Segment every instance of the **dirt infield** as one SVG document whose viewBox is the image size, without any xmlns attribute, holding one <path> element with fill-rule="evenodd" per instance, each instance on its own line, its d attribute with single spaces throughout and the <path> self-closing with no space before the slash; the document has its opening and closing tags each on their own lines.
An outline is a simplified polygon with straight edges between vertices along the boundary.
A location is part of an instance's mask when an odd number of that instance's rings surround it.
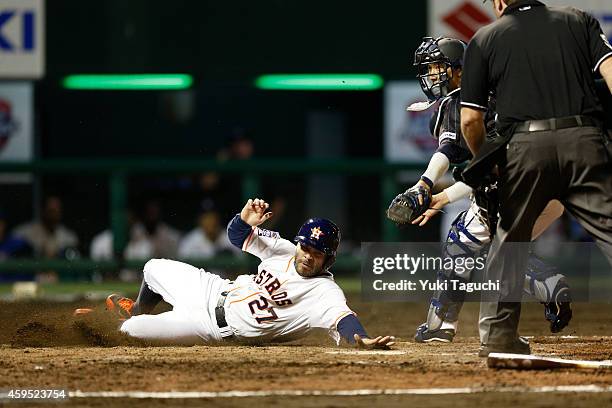
<svg viewBox="0 0 612 408">
<path fill-rule="evenodd" d="M 248 404 L 285 405 L 293 403 L 306 406 L 337 405 L 368 406 L 383 404 L 393 406 L 432 401 L 439 405 L 452 402 L 457 407 L 486 403 L 531 407 L 554 406 L 612 406 L 612 392 L 574 393 L 508 392 L 509 387 L 527 387 L 593 385 L 608 387 L 612 385 L 612 370 L 550 370 L 534 372 L 488 369 L 484 360 L 477 357 L 478 342 L 476 336 L 477 304 L 467 304 L 460 323 L 460 334 L 453 344 L 420 345 L 410 341 L 414 330 L 425 314 L 423 305 L 385 303 L 369 304 L 353 301 L 352 305 L 371 334 L 393 334 L 399 337 L 399 344 L 390 352 L 360 352 L 348 347 L 335 347 L 326 335 L 315 336 L 293 344 L 257 346 L 222 345 L 185 347 L 151 346 L 120 336 L 114 329 L 117 325 L 101 311 L 85 319 L 75 319 L 70 315 L 74 307 L 88 304 L 13 303 L 0 305 L 0 317 L 3 327 L 0 337 L 0 388 L 62 388 L 86 392 L 109 391 L 211 391 L 279 391 L 290 390 L 313 391 L 419 389 L 461 387 L 485 389 L 489 392 L 444 396 L 411 395 L 327 396 L 303 396 L 265 395 L 235 398 L 224 395 L 195 400 L 170 400 L 171 405 L 199 405 L 204 401 L 222 406 L 244 406 Z M 574 306 L 575 316 L 569 328 L 560 336 L 551 336 L 543 319 L 541 305 L 527 304 L 523 313 L 521 334 L 534 336 L 532 346 L 534 354 L 551 355 L 575 359 L 612 360 L 612 305 L 579 304 Z M 109 405 L 107 398 L 71 398 L 69 405 L 90 406 Z M 134 405 L 134 398 L 113 398 L 111 406 Z M 145 399 L 147 406 L 168 405 L 162 400 Z"/>
</svg>

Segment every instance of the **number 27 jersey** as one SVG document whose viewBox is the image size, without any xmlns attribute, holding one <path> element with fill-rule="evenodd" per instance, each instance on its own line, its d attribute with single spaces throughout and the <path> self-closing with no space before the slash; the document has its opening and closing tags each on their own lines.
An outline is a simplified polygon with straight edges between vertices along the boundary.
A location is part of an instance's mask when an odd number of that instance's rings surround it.
<svg viewBox="0 0 612 408">
<path fill-rule="evenodd" d="M 242 249 L 260 258 L 257 275 L 240 275 L 228 289 L 229 293 L 225 303 L 226 319 L 236 336 L 246 340 L 261 341 L 288 341 L 305 336 L 313 330 L 320 329 L 326 330 L 338 344 L 340 339 L 336 326 L 342 318 L 354 312 L 347 306 L 345 296 L 329 272 L 316 277 L 306 278 L 298 274 L 294 265 L 296 246 L 288 240 L 282 239 L 277 232 L 254 227 L 244 243 Z"/>
</svg>

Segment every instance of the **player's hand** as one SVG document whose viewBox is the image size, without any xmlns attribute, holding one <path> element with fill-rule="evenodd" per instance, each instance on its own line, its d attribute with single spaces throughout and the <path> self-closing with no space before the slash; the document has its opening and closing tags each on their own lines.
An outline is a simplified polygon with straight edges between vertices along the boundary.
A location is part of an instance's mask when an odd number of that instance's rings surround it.
<svg viewBox="0 0 612 408">
<path fill-rule="evenodd" d="M 397 195 L 391 202 L 386 212 L 387 218 L 399 225 L 410 224 L 424 214 L 427 209 L 430 208 L 431 200 L 431 191 L 427 185 L 424 186 L 418 183 L 416 185 L 407 190 L 403 193 Z"/>
<path fill-rule="evenodd" d="M 354 337 L 356 344 L 358 348 L 371 349 L 388 349 L 395 344 L 395 337 L 391 336 L 379 336 L 375 338 L 363 338 L 357 334 L 355 334 Z"/>
<path fill-rule="evenodd" d="M 252 226 L 257 226 L 261 224 L 267 220 L 272 216 L 272 212 L 266 212 L 269 207 L 269 205 L 266 201 L 261 199 L 256 198 L 254 199 L 249 199 L 243 208 L 240 214 L 241 219 L 248 224 Z"/>
<path fill-rule="evenodd" d="M 445 206 L 450 202 L 446 193 L 447 192 L 441 191 L 443 192 L 433 195 L 430 208 L 427 210 L 420 216 L 411 223 L 414 225 L 423 226 L 432 218 Z"/>
<path fill-rule="evenodd" d="M 424 188 L 428 191 L 430 196 L 431 196 L 431 189 L 428 184 L 425 181 L 421 180 L 420 180 L 412 187 L 415 188 L 419 186 L 420 186 Z M 424 200 L 422 195 L 419 195 L 418 198 L 419 205 L 423 205 L 424 204 Z"/>
</svg>

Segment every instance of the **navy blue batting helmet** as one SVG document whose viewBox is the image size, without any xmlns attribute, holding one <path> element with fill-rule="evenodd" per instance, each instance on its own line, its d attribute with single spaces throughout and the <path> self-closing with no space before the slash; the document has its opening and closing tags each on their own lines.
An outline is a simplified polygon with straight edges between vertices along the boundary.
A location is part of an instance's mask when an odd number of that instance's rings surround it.
<svg viewBox="0 0 612 408">
<path fill-rule="evenodd" d="M 296 242 L 310 247 L 320 251 L 327 255 L 327 259 L 323 269 L 329 268 L 335 260 L 337 250 L 341 237 L 339 227 L 329 220 L 320 218 L 311 218 L 304 223 L 300 228 L 294 240 Z"/>
</svg>

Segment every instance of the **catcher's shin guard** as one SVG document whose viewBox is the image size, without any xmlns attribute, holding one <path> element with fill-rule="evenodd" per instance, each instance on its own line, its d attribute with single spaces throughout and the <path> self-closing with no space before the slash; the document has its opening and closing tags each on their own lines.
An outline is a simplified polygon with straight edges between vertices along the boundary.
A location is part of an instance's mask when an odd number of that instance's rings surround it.
<svg viewBox="0 0 612 408">
<path fill-rule="evenodd" d="M 448 278 L 442 273 L 438 273 L 438 283 L 444 285 L 447 289 L 436 291 L 432 297 L 429 308 L 426 322 L 418 327 L 415 337 L 415 342 L 451 342 L 455 334 L 455 327 L 459 317 L 459 313 L 463 305 L 465 297 L 465 292 L 453 290 Z M 462 281 L 462 279 L 456 278 Z"/>
<path fill-rule="evenodd" d="M 459 319 L 459 314 L 465 300 L 466 295 L 465 291 L 454 290 L 450 281 L 443 273 L 438 273 L 438 282 L 442 284 L 446 289 L 435 292 L 430 302 L 430 307 L 428 313 L 427 323 L 430 328 L 435 329 L 440 328 L 443 322 L 455 322 Z M 452 277 L 455 281 L 466 282 L 465 280 L 458 277 Z"/>
<path fill-rule="evenodd" d="M 555 288 L 552 301 L 544 304 L 545 312 L 545 317 L 550 323 L 550 331 L 553 333 L 557 333 L 563 330 L 569 323 L 573 315 L 571 307 L 571 295 L 569 287 L 564 281 L 560 281 Z"/>
<path fill-rule="evenodd" d="M 488 238 L 488 233 L 472 210 L 468 210 L 459 214 L 452 224 L 442 251 L 443 259 L 452 259 L 451 266 L 463 265 L 459 267 L 450 267 L 437 273 L 437 281 L 444 288 L 435 292 L 431 300 L 426 322 L 418 328 L 415 338 L 416 342 L 439 341 L 451 341 L 456 331 L 447 327 L 456 324 L 466 296 L 464 291 L 455 290 L 451 281 L 466 283 L 471 282 L 473 270 L 462 266 L 467 264 L 465 260 L 483 254 L 487 247 L 487 242 L 478 238 Z"/>
<path fill-rule="evenodd" d="M 541 259 L 532 253 L 529 258 L 528 263 L 524 286 L 524 292 L 532 296 L 544 305 L 544 312 L 546 320 L 550 322 L 550 328 L 551 332 L 555 333 L 559 332 L 568 325 L 572 317 L 571 301 L 572 301 L 570 288 L 565 279 L 565 276 L 559 273 L 555 267 L 546 263 Z"/>
</svg>

